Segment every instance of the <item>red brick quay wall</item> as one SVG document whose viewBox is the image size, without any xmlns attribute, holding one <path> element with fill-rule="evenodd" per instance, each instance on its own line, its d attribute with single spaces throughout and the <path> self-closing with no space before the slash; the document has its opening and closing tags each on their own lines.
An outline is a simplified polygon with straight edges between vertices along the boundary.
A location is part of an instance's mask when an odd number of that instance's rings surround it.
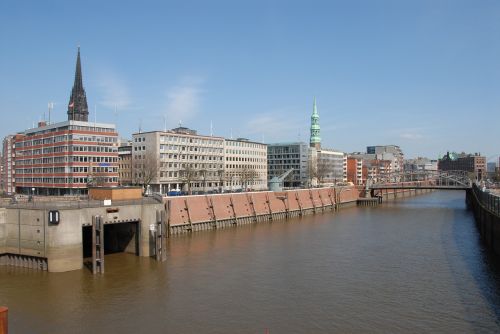
<svg viewBox="0 0 500 334">
<path fill-rule="evenodd" d="M 227 227 L 237 225 L 282 219 L 333 210 L 350 203 L 355 203 L 359 198 L 361 190 L 355 187 L 343 187 L 341 188 L 322 188 L 291 190 L 280 192 L 257 192 L 170 197 L 166 198 L 167 216 L 167 222 L 170 234 L 178 234 L 187 232 Z"/>
</svg>

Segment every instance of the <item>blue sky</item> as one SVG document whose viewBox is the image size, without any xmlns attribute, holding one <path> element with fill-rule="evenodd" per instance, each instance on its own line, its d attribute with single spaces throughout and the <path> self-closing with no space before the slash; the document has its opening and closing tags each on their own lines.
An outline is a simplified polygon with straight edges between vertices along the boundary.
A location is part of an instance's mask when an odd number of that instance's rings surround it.
<svg viewBox="0 0 500 334">
<path fill-rule="evenodd" d="M 141 126 L 144 131 L 175 127 L 179 123 L 209 135 L 211 121 L 215 135 L 241 137 L 268 142 L 308 140 L 313 96 L 317 98 L 323 145 L 348 152 L 365 150 L 367 145 L 398 144 L 409 157 L 422 156 L 434 157 L 449 150 L 473 152 L 479 151 L 490 158 L 500 153 L 500 1 L 383 0 L 375 1 L 100 1 L 17 1 L 3 0 L 0 4 L 0 128 L 1 136 L 28 128 L 46 114 L 48 101 L 56 102 L 51 119 L 64 121 L 73 80 L 77 45 L 81 45 L 83 76 L 92 120 L 97 109 L 97 121 L 116 123 L 122 137 L 128 137 Z"/>
</svg>

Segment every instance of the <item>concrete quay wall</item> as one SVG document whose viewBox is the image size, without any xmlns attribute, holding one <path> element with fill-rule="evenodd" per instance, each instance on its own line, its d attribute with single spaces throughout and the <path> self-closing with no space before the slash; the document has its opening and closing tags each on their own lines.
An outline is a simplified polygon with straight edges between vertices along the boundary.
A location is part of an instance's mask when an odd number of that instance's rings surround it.
<svg viewBox="0 0 500 334">
<path fill-rule="evenodd" d="M 98 215 L 102 216 L 105 226 L 123 223 L 133 223 L 136 227 L 129 229 L 139 234 L 138 249 L 135 251 L 135 244 L 125 248 L 132 249 L 140 256 L 151 256 L 155 251 L 151 244 L 150 225 L 157 222 L 157 211 L 163 211 L 165 206 L 161 203 L 153 204 L 131 204 L 81 208 L 59 208 L 55 202 L 52 208 L 26 208 L 16 207 L 0 208 L 0 265 L 9 265 L 59 272 L 81 269 L 83 265 L 83 227 L 92 225 L 92 217 Z M 59 224 L 49 224 L 48 219 L 49 210 L 59 210 L 60 220 Z"/>
<path fill-rule="evenodd" d="M 365 190 L 361 187 L 350 186 L 291 190 L 279 192 L 257 192 L 169 197 L 165 198 L 169 233 L 173 235 L 196 231 L 220 228 L 245 224 L 282 219 L 338 209 L 345 205 L 354 204 L 365 195 Z M 415 196 L 433 191 L 426 189 L 418 189 L 418 186 L 427 185 L 426 181 L 418 182 L 401 182 L 389 185 L 408 186 L 415 186 L 415 189 L 391 189 L 377 190 L 374 195 L 380 196 L 385 200 Z"/>
<path fill-rule="evenodd" d="M 321 188 L 292 190 L 280 192 L 257 192 L 186 196 L 166 198 L 167 214 L 167 220 L 170 234 L 179 234 L 192 231 L 202 230 L 281 219 L 330 210 L 334 210 L 347 203 L 355 203 L 359 197 L 360 191 L 357 187 L 344 187 L 342 188 Z"/>
<path fill-rule="evenodd" d="M 500 255 L 500 197 L 481 191 L 476 185 L 466 191 L 466 202 L 467 206 L 474 214 L 476 225 L 483 241 L 490 250 L 497 255 Z"/>
</svg>

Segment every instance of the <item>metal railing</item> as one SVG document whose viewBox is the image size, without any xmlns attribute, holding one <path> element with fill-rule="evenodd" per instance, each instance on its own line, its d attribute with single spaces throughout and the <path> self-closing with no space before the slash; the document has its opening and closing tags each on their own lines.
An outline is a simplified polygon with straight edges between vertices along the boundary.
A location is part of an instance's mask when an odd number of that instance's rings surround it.
<svg viewBox="0 0 500 334">
<path fill-rule="evenodd" d="M 497 216 L 500 217 L 500 197 L 498 196 L 482 190 L 475 184 L 471 187 L 476 197 L 480 202 L 482 206 Z"/>
<path fill-rule="evenodd" d="M 381 175 L 369 179 L 367 183 L 371 189 L 371 187 L 375 188 L 380 185 L 400 183 L 411 182 L 426 182 L 430 185 L 433 185 L 437 187 L 446 187 L 471 188 L 472 182 L 469 177 L 468 172 L 462 171 L 419 171 L 415 172 L 411 172 L 391 173 L 385 175 Z"/>
<path fill-rule="evenodd" d="M 69 209 L 92 208 L 102 207 L 105 206 L 102 200 L 78 199 L 70 200 L 57 200 L 57 199 L 50 201 L 38 198 L 34 198 L 29 201 L 5 199 L 0 202 L 0 207 L 5 208 L 35 209 Z M 154 204 L 162 203 L 157 197 L 142 197 L 141 199 L 127 200 L 113 200 L 111 205 L 114 206 L 131 205 Z"/>
</svg>

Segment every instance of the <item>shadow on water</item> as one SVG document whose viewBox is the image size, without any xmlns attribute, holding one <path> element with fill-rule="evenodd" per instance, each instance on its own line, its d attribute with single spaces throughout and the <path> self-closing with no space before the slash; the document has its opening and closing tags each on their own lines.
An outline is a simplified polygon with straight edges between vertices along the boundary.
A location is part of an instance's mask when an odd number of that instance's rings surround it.
<svg viewBox="0 0 500 334">
<path fill-rule="evenodd" d="M 453 273 L 453 278 L 463 304 L 468 313 L 467 320 L 475 332 L 484 332 L 485 329 L 481 327 L 481 322 L 476 318 L 477 313 L 472 310 L 475 304 L 468 292 L 468 286 L 463 278 L 463 274 L 458 267 L 459 265 L 454 258 L 457 256 L 465 266 L 472 279 L 472 284 L 474 284 L 495 320 L 496 325 L 500 325 L 500 258 L 487 249 L 485 244 L 482 239 L 476 226 L 474 217 L 471 211 L 466 210 L 465 198 L 456 198 L 447 200 L 446 204 L 450 207 L 453 212 L 453 221 L 451 227 L 451 232 L 452 236 L 451 241 L 455 245 L 445 245 L 445 254 Z M 445 244 L 447 239 L 445 231 L 442 231 L 442 239 Z"/>
</svg>

